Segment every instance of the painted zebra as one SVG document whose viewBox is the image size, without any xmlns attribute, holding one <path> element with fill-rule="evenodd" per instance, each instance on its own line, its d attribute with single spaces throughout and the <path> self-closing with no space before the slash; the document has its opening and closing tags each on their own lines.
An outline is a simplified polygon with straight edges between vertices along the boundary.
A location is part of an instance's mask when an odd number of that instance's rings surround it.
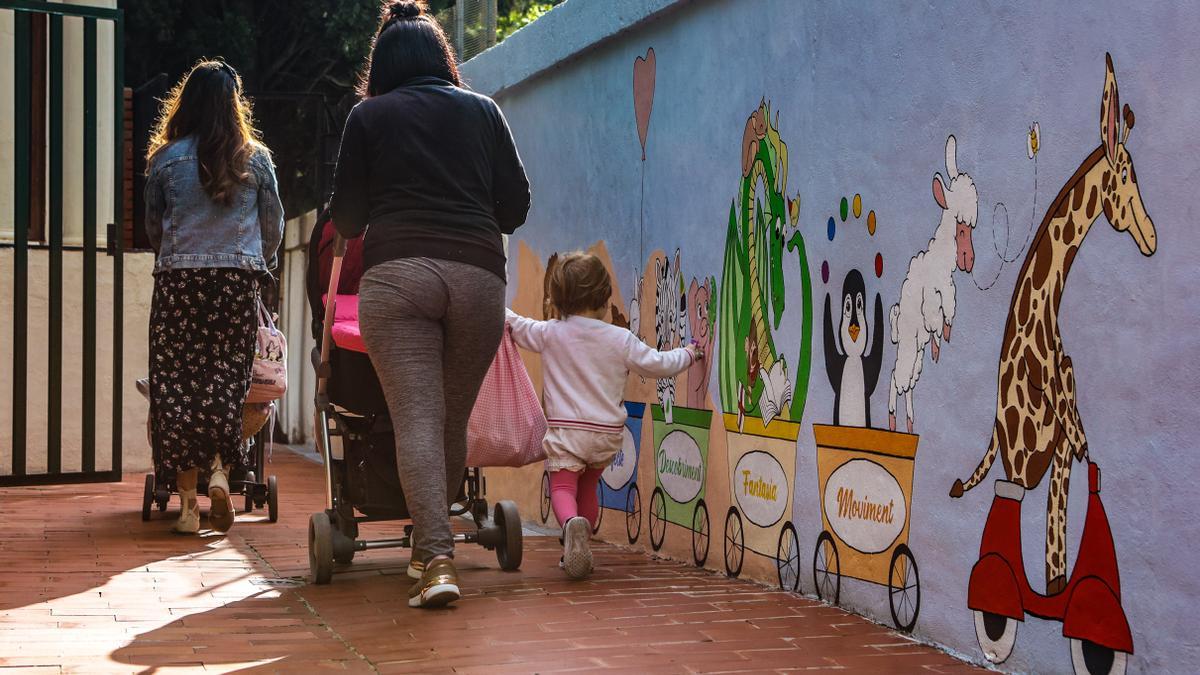
<svg viewBox="0 0 1200 675">
<path fill-rule="evenodd" d="M 655 268 L 655 325 L 656 349 L 663 351 L 678 347 L 685 340 L 687 314 L 686 305 L 686 294 L 683 287 L 683 279 L 680 267 L 680 253 L 677 248 L 673 262 L 668 259 L 656 259 Z M 663 411 L 664 419 L 667 424 L 673 423 L 673 406 L 675 398 L 676 377 L 658 379 L 657 384 L 658 399 Z"/>
</svg>

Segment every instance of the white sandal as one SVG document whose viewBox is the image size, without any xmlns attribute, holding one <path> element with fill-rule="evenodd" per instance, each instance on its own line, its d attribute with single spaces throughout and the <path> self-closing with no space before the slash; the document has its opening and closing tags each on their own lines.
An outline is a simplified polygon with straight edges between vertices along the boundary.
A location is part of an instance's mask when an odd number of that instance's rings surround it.
<svg viewBox="0 0 1200 675">
<path fill-rule="evenodd" d="M 200 512 L 196 490 L 184 491 L 179 491 L 181 503 L 181 511 L 179 519 L 171 526 L 170 532 L 182 535 L 194 535 L 198 533 L 200 528 Z"/>
<path fill-rule="evenodd" d="M 227 473 L 223 466 L 219 455 L 213 458 L 212 470 L 208 484 L 208 494 L 211 502 L 209 514 L 210 522 L 214 530 L 224 533 L 232 527 L 235 517 L 235 511 L 230 493 Z"/>
</svg>

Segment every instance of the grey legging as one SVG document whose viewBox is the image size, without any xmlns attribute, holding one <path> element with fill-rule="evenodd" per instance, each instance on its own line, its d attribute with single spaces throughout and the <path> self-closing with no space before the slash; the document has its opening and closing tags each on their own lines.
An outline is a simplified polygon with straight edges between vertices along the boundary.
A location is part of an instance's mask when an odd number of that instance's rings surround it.
<svg viewBox="0 0 1200 675">
<path fill-rule="evenodd" d="M 362 336 L 386 397 L 393 425 L 399 474 L 414 525 L 413 559 L 424 563 L 436 555 L 453 555 L 454 546 L 447 508 L 462 482 L 466 459 L 467 423 L 483 379 L 493 359 L 503 333 L 505 282 L 493 273 L 473 265 L 430 258 L 406 258 L 378 264 L 365 273 L 360 286 L 359 314 Z"/>
</svg>

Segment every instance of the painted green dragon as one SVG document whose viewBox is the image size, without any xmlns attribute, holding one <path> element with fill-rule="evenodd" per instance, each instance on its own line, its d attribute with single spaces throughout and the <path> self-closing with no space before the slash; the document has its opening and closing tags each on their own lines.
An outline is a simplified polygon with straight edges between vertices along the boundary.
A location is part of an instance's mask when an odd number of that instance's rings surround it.
<svg viewBox="0 0 1200 675">
<path fill-rule="evenodd" d="M 769 104 L 764 100 L 747 121 L 743 144 L 740 201 L 731 204 L 720 293 L 719 326 L 719 380 L 722 411 L 738 415 L 739 429 L 747 416 L 761 418 L 766 426 L 776 418 L 800 421 L 805 406 L 811 359 L 812 306 L 810 272 L 803 238 L 797 228 L 800 200 L 786 198 L 788 163 L 787 147 L 778 134 L 777 120 L 772 124 Z M 802 331 L 793 380 L 786 359 L 777 351 L 773 334 L 779 328 L 786 305 L 784 269 L 785 244 L 787 253 L 796 252 L 801 273 Z M 764 195 L 758 195 L 761 183 Z"/>
</svg>

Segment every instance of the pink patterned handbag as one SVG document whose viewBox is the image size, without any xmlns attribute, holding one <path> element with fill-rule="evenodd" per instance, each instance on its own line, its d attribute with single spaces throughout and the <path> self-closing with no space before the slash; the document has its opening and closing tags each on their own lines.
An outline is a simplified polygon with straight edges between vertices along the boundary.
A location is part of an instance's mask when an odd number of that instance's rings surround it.
<svg viewBox="0 0 1200 675">
<path fill-rule="evenodd" d="M 287 348 L 285 336 L 276 327 L 270 314 L 260 299 L 258 301 L 258 323 L 256 349 L 252 372 L 251 385 L 246 400 L 248 404 L 272 402 L 282 397 L 287 390 Z"/>
<path fill-rule="evenodd" d="M 547 429 L 547 422 L 536 392 L 522 361 L 513 339 L 507 327 L 492 364 L 484 379 L 468 424 L 468 446 L 467 465 L 474 467 L 501 466 L 517 467 L 545 460 L 543 442 Z"/>
</svg>

